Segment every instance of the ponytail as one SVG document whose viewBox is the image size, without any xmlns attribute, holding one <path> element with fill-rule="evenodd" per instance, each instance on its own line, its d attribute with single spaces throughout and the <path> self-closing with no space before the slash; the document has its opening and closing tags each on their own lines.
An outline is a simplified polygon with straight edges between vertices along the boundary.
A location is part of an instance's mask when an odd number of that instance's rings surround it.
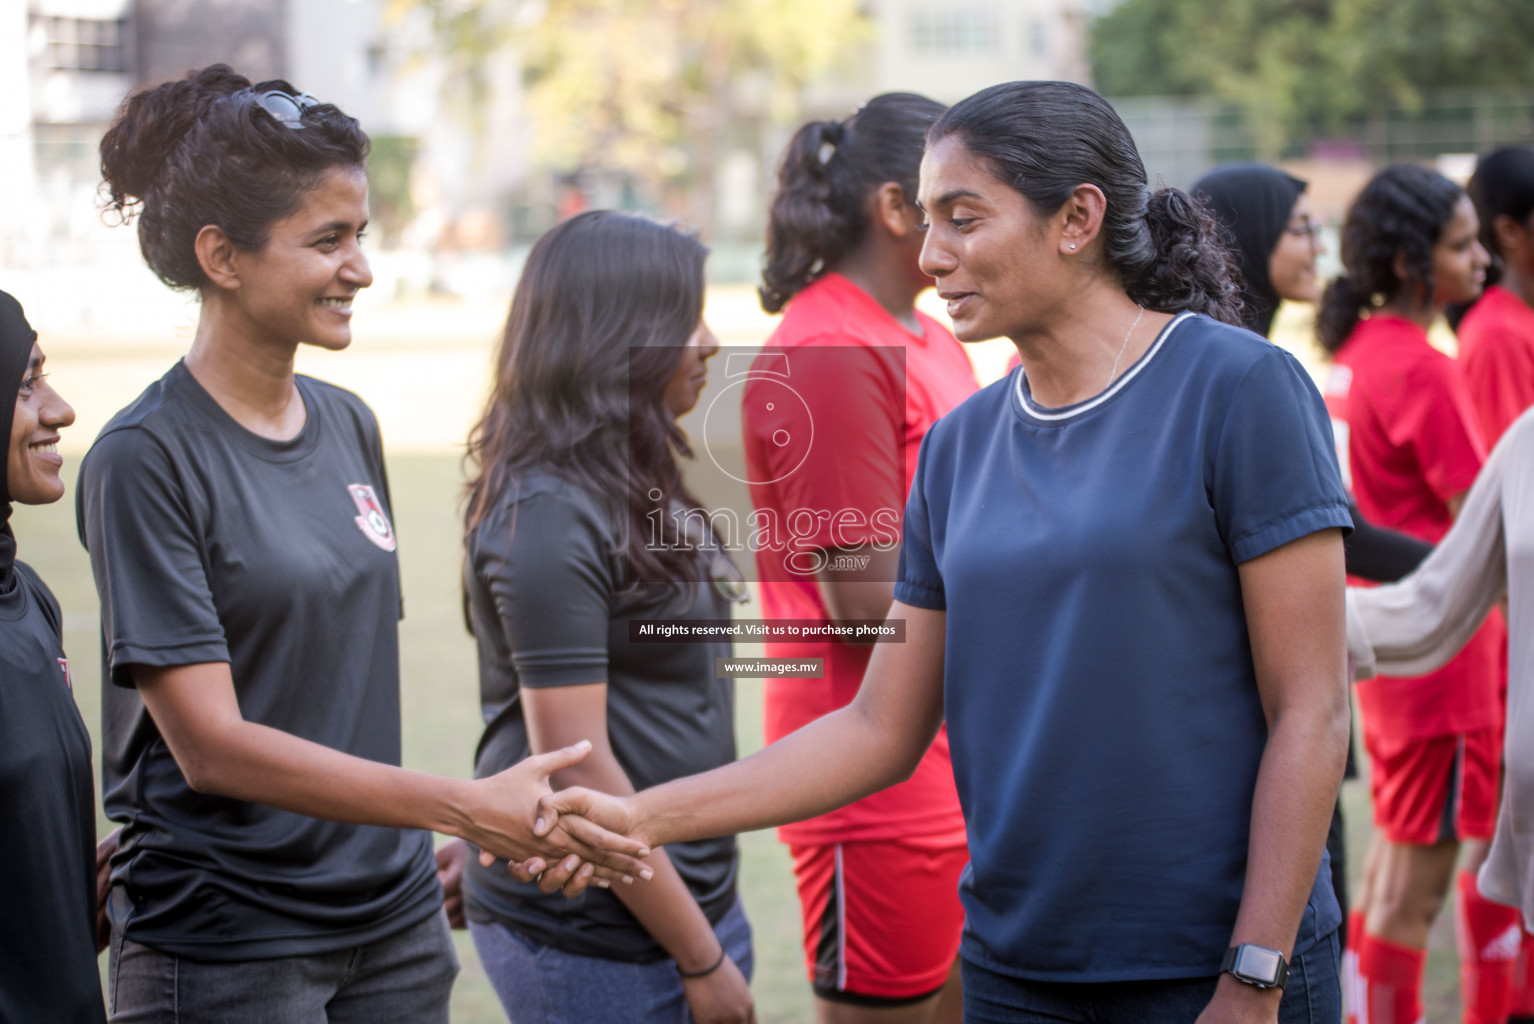
<svg viewBox="0 0 1534 1024">
<path fill-rule="evenodd" d="M 1324 291 L 1317 313 L 1316 328 L 1318 339 L 1323 349 L 1329 353 L 1337 352 L 1355 329 L 1364 314 L 1371 306 L 1370 296 L 1359 289 L 1353 281 L 1344 274 L 1331 281 Z"/>
<path fill-rule="evenodd" d="M 1181 190 L 1166 188 L 1150 194 L 1145 215 L 1151 258 L 1147 261 L 1121 259 L 1122 270 L 1135 266 L 1133 276 L 1126 272 L 1124 284 L 1127 294 L 1142 306 L 1161 311 L 1189 310 L 1241 327 L 1243 307 L 1238 263 L 1223 241 L 1219 225 L 1209 211 Z"/>
<path fill-rule="evenodd" d="M 914 200 L 926 132 L 944 111 L 939 103 L 908 92 L 875 96 L 844 121 L 813 121 L 801 127 L 792 138 L 779 165 L 777 190 L 770 207 L 760 300 L 765 312 L 774 313 L 822 274 L 830 270 L 863 240 L 869 225 L 866 205 L 869 195 L 887 181 L 900 185 L 909 200 Z"/>
<path fill-rule="evenodd" d="M 1316 323 L 1318 341 L 1327 352 L 1337 352 L 1367 312 L 1395 299 L 1403 290 L 1433 295 L 1433 249 L 1464 191 L 1434 170 L 1413 164 L 1395 164 L 1378 171 L 1365 186 L 1347 212 L 1340 234 L 1340 253 L 1344 274 L 1328 286 L 1322 297 Z M 1406 276 L 1397 276 L 1397 258 L 1404 259 Z"/>
<path fill-rule="evenodd" d="M 846 132 L 840 121 L 813 121 L 802 126 L 791 139 L 779 167 L 777 192 L 772 201 L 767 231 L 767 250 L 759 295 L 764 311 L 777 314 L 791 297 L 807 286 L 826 266 L 834 264 L 844 253 L 851 237 L 862 226 L 856 222 L 859 210 L 843 208 L 835 199 L 829 164 Z"/>
</svg>

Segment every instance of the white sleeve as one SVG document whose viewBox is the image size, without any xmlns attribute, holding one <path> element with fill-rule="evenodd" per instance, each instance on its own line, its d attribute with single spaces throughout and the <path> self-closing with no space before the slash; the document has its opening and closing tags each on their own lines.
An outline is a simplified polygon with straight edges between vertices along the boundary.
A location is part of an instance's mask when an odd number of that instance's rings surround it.
<svg viewBox="0 0 1534 1024">
<path fill-rule="evenodd" d="M 1507 589 L 1507 563 L 1503 508 L 1503 488 L 1507 465 L 1519 458 L 1529 458 L 1534 429 L 1510 429 L 1495 449 L 1470 490 L 1460 514 L 1447 535 L 1415 571 L 1396 583 L 1374 588 L 1349 588 L 1347 595 L 1348 646 L 1356 678 L 1368 678 L 1377 672 L 1401 676 L 1421 675 L 1441 667 L 1463 647 Z"/>
</svg>

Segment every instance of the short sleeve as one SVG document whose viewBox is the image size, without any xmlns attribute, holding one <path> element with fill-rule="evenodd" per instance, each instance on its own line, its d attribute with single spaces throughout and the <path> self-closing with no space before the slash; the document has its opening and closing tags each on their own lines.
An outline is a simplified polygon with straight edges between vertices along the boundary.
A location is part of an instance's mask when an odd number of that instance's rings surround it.
<svg viewBox="0 0 1534 1024">
<path fill-rule="evenodd" d="M 789 375 L 784 382 L 759 375 L 753 380 L 743 406 L 744 429 L 756 438 L 755 451 L 760 452 L 762 479 L 775 481 L 782 509 L 814 511 L 819 529 L 804 542 L 816 548 L 855 547 L 883 536 L 877 513 L 902 507 L 906 499 L 903 435 L 905 419 L 905 352 L 897 347 L 839 344 L 835 335 L 784 351 Z M 798 438 L 809 439 L 801 448 Z"/>
<path fill-rule="evenodd" d="M 1461 358 L 1460 364 L 1479 417 L 1485 443 L 1492 446 L 1523 412 L 1534 405 L 1534 350 L 1529 341 L 1507 327 L 1497 325 L 1487 330 L 1477 346 Z"/>
<path fill-rule="evenodd" d="M 371 419 L 371 428 L 367 436 L 369 458 L 373 463 L 383 494 L 382 498 L 386 513 L 398 538 L 397 521 L 390 488 L 386 462 L 383 456 L 381 435 L 375 419 Z M 397 620 L 403 620 L 405 615 L 403 584 L 403 572 L 397 574 L 398 582 L 398 607 Z"/>
<path fill-rule="evenodd" d="M 916 472 L 906 506 L 894 599 L 909 605 L 934 610 L 946 610 L 946 596 L 934 551 L 933 538 L 926 489 L 927 471 L 931 457 L 933 430 L 922 441 Z"/>
<path fill-rule="evenodd" d="M 133 686 L 131 666 L 165 667 L 230 660 L 225 637 L 208 581 L 207 560 L 194 510 L 168 452 L 144 430 L 116 430 L 98 439 L 82 464 L 77 502 L 80 536 L 88 551 L 101 605 L 103 638 L 112 683 L 121 686 Z"/>
<path fill-rule="evenodd" d="M 1434 352 L 1433 357 L 1415 366 L 1408 378 L 1407 399 L 1395 420 L 1387 425 L 1393 444 L 1412 450 L 1423 478 L 1439 500 L 1445 502 L 1469 489 L 1485 461 L 1486 448 L 1469 390 L 1459 369 L 1448 357 Z"/>
<path fill-rule="evenodd" d="M 476 527 L 471 555 L 474 570 L 491 594 L 520 685 L 533 688 L 606 682 L 613 582 L 608 551 L 609 531 L 599 512 L 588 503 L 541 491 L 501 509 Z"/>
<path fill-rule="evenodd" d="M 1328 528 L 1352 529 L 1326 408 L 1308 375 L 1292 356 L 1274 346 L 1247 370 L 1234 391 L 1214 451 L 1209 492 L 1220 534 L 1235 563 L 1248 561 L 1306 535 Z"/>
</svg>

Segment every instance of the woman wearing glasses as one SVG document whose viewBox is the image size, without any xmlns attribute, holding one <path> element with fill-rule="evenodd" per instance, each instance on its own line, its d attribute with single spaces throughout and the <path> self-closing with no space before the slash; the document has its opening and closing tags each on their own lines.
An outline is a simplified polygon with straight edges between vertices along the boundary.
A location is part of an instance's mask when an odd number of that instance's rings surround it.
<svg viewBox="0 0 1534 1024">
<path fill-rule="evenodd" d="M 583 749 L 563 751 L 474 783 L 400 769 L 399 578 L 378 426 L 357 396 L 292 372 L 299 343 L 340 351 L 349 345 L 352 301 L 373 280 L 359 241 L 367 221 L 366 137 L 353 119 L 276 81 L 256 86 L 221 64 L 129 97 L 102 142 L 102 168 L 115 209 L 137 215 L 144 259 L 167 285 L 199 294 L 200 318 L 191 352 L 107 425 L 82 464 L 78 513 L 102 602 L 104 791 L 107 814 L 124 824 L 111 870 L 109 1008 L 113 1021 L 445 1021 L 455 964 L 427 829 L 451 833 L 518 862 L 534 857 L 531 809 L 551 772 L 580 759 Z"/>
<path fill-rule="evenodd" d="M 496 359 L 495 389 L 469 442 L 475 472 L 467 491 L 465 583 L 470 621 L 478 644 L 485 731 L 478 746 L 476 774 L 489 777 L 524 758 L 589 737 L 592 755 L 551 780 L 624 795 L 735 760 L 733 682 L 716 677 L 715 659 L 729 656 L 729 642 L 646 642 L 633 631 L 646 620 L 728 620 L 731 598 L 743 598 L 742 579 L 708 533 L 707 518 L 682 481 L 678 458 L 692 454 L 676 420 L 696 405 L 718 343 L 702 319 L 706 249 L 695 238 L 650 221 L 608 210 L 580 214 L 546 233 L 532 249 L 518 285 Z M 738 855 L 733 835 L 674 844 L 652 855 L 653 881 L 566 903 L 483 863 L 468 866 L 465 905 L 476 947 L 508 1015 L 517 1024 L 558 1024 L 577 1021 L 728 1022 L 752 1020 L 750 929 L 737 897 Z"/>
</svg>

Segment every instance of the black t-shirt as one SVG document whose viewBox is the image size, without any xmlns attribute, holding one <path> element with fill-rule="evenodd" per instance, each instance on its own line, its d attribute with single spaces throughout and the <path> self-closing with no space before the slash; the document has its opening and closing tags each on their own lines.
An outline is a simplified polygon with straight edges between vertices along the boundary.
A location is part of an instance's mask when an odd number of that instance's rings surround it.
<svg viewBox="0 0 1534 1024">
<path fill-rule="evenodd" d="M 108 423 L 82 464 L 77 497 L 81 536 L 90 554 L 102 608 L 103 686 L 104 801 L 109 817 L 124 822 L 121 849 L 113 862 L 112 922 L 132 940 L 174 955 L 223 962 L 331 952 L 390 936 L 434 913 L 441 899 L 427 832 L 336 823 L 191 790 L 133 686 L 132 667 L 228 661 L 243 717 L 355 756 L 398 766 L 401 757 L 397 624 L 401 612 L 399 576 L 380 441 L 374 416 L 354 394 L 305 377 L 295 379 L 308 416 L 302 432 L 287 442 L 265 440 L 236 424 L 180 363 Z"/>
<path fill-rule="evenodd" d="M 105 1020 L 96 956 L 95 819 L 89 736 L 73 698 L 67 661 L 62 650 L 59 609 L 51 593 L 27 566 L 17 562 L 9 591 L 0 595 L 0 923 L 0 1021 L 46 1021 L 61 1024 L 99 1024 Z"/>
<path fill-rule="evenodd" d="M 471 623 L 478 643 L 482 707 L 486 728 L 476 753 L 476 777 L 487 777 L 513 765 L 531 753 L 519 690 L 606 682 L 607 733 L 614 755 L 637 791 L 734 761 L 733 682 L 715 678 L 715 658 L 729 656 L 729 643 L 630 643 L 630 618 L 728 619 L 728 603 L 707 583 L 693 587 L 656 585 L 625 591 L 615 528 L 600 502 L 581 488 L 547 473 L 530 473 L 511 483 L 469 538 L 465 577 Z M 668 955 L 612 892 L 593 888 L 572 901 L 514 881 L 500 864 L 484 869 L 471 857 L 466 876 L 467 913 L 472 921 L 504 923 L 538 942 L 576 954 L 633 962 L 657 961 Z M 709 920 L 716 924 L 736 901 L 737 851 L 733 836 L 667 845 L 666 852 Z"/>
</svg>

